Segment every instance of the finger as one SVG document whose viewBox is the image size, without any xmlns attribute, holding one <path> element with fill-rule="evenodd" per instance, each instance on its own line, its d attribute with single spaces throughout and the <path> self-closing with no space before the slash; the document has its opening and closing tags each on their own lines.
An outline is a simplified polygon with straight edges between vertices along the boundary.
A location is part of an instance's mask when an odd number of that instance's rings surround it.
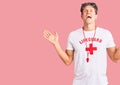
<svg viewBox="0 0 120 85">
<path fill-rule="evenodd" d="M 44 33 L 45 36 L 48 37 L 51 35 L 48 33 Z"/>
<path fill-rule="evenodd" d="M 56 32 L 54 33 L 56 38 L 58 38 L 58 33 Z"/>
<path fill-rule="evenodd" d="M 51 34 L 47 31 L 45 31 L 43 32 L 44 36 L 49 37 Z"/>
<path fill-rule="evenodd" d="M 44 35 L 48 35 L 49 34 L 45 29 L 43 33 Z"/>
<path fill-rule="evenodd" d="M 51 42 L 51 40 L 49 36 L 43 35 L 43 37 L 47 40 Z"/>
<path fill-rule="evenodd" d="M 52 36 L 48 33 L 44 33 L 44 36 L 48 38 L 50 36 Z"/>
<path fill-rule="evenodd" d="M 55 36 L 58 37 L 58 33 L 56 32 L 55 31 Z"/>
<path fill-rule="evenodd" d="M 47 35 L 43 35 L 44 38 L 48 40 L 49 40 L 49 37 Z"/>
<path fill-rule="evenodd" d="M 47 30 L 44 30 L 44 33 L 49 35 L 53 34 L 49 31 Z"/>
</svg>

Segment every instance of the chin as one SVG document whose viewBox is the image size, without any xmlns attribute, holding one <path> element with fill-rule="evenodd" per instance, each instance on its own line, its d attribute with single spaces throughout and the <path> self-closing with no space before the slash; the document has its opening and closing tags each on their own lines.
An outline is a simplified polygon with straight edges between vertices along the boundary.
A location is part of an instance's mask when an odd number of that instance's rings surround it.
<svg viewBox="0 0 120 85">
<path fill-rule="evenodd" d="M 92 24 L 92 22 L 86 22 L 86 24 Z"/>
</svg>

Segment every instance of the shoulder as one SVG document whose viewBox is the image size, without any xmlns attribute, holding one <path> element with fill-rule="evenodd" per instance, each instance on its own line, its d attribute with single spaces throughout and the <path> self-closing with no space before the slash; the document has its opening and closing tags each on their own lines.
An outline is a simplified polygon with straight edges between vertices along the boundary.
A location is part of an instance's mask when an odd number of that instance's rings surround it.
<svg viewBox="0 0 120 85">
<path fill-rule="evenodd" d="M 98 31 L 103 34 L 103 33 L 106 34 L 111 34 L 111 33 L 108 29 L 99 27 L 97 27 L 97 31 Z"/>
</svg>

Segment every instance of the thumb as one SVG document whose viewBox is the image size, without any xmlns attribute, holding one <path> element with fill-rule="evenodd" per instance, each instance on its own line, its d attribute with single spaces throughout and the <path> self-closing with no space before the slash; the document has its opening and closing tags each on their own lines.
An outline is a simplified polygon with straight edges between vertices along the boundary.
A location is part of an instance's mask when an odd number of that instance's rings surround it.
<svg viewBox="0 0 120 85">
<path fill-rule="evenodd" d="M 58 37 L 58 33 L 56 32 L 55 31 L 55 36 Z"/>
<path fill-rule="evenodd" d="M 58 41 L 58 34 L 59 33 L 55 32 L 55 36 Z"/>
</svg>

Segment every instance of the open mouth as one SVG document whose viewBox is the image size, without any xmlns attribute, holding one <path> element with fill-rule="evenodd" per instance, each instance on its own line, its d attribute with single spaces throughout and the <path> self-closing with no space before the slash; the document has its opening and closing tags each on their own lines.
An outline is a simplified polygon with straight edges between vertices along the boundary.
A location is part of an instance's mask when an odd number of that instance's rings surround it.
<svg viewBox="0 0 120 85">
<path fill-rule="evenodd" d="M 91 20 L 92 17 L 91 16 L 87 16 L 87 20 L 89 17 Z"/>
</svg>

